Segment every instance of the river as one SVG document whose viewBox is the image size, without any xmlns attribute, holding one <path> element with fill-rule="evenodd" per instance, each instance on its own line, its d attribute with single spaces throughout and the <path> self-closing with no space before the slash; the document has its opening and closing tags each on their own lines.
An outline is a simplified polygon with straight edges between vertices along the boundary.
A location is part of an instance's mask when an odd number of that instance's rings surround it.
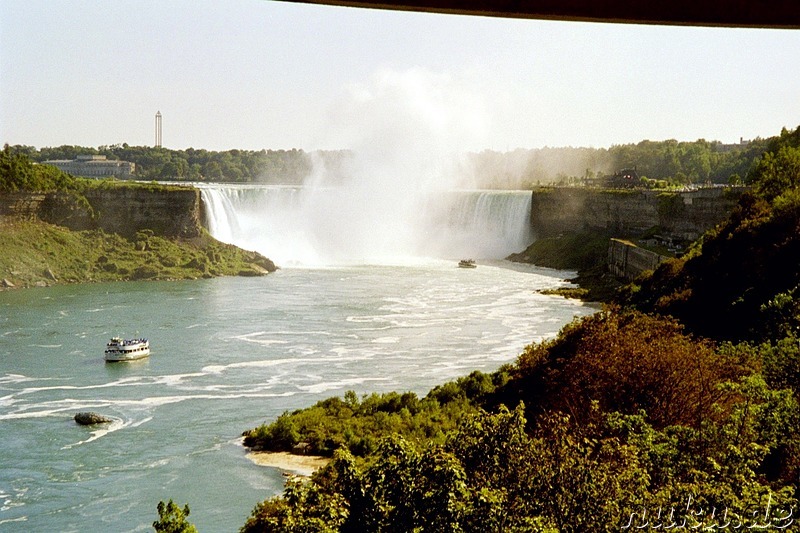
<svg viewBox="0 0 800 533">
<path fill-rule="evenodd" d="M 499 260 L 481 259 L 477 269 L 459 269 L 454 260 L 405 257 L 402 261 L 286 267 L 266 277 L 164 282 L 129 282 L 61 286 L 0 292 L 0 531 L 152 531 L 158 501 L 171 499 L 191 507 L 190 521 L 206 532 L 237 531 L 258 501 L 281 492 L 284 479 L 277 469 L 256 466 L 247 459 L 240 438 L 242 431 L 332 395 L 410 390 L 422 396 L 435 385 L 478 369 L 489 372 L 514 359 L 527 344 L 550 337 L 574 317 L 593 313 L 592 307 L 558 297 L 538 294 L 537 289 L 564 285 L 569 273 L 513 264 Z M 106 364 L 101 356 L 105 343 L 114 335 L 149 337 L 153 354 L 147 359 L 133 363 Z M 89 410 L 114 418 L 110 425 L 84 428 L 73 421 L 74 413 Z"/>
</svg>

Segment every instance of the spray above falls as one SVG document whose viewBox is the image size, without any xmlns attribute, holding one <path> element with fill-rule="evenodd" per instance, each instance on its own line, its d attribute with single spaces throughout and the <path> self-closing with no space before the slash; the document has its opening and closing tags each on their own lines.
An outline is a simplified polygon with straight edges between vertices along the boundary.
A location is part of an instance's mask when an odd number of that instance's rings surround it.
<svg viewBox="0 0 800 533">
<path fill-rule="evenodd" d="M 468 91 L 468 86 L 451 77 L 416 69 L 403 72 L 381 70 L 368 83 L 350 86 L 329 117 L 331 138 L 320 142 L 349 148 L 353 155 L 335 181 L 319 163 L 302 187 L 208 186 L 202 191 L 213 236 L 266 254 L 279 264 L 386 263 L 414 257 L 452 257 L 498 258 L 523 249 L 529 242 L 530 192 L 454 192 L 469 185 L 457 170 L 458 154 L 485 130 L 484 105 Z"/>
</svg>

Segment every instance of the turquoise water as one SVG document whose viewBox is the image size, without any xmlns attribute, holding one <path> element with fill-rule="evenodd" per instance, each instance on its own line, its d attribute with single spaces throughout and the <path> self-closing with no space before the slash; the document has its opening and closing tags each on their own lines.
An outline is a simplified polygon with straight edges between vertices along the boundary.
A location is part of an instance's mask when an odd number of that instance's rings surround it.
<svg viewBox="0 0 800 533">
<path fill-rule="evenodd" d="M 482 264 L 475 270 L 458 269 L 453 262 L 432 260 L 397 266 L 362 266 L 284 269 L 264 278 L 222 278 L 196 281 L 95 284 L 0 292 L 0 531 L 151 531 L 158 501 L 171 498 L 192 508 L 190 520 L 205 532 L 237 531 L 257 502 L 281 491 L 284 478 L 278 470 L 252 465 L 240 443 L 241 432 L 281 414 L 350 389 L 360 393 L 407 389 L 424 395 L 432 386 L 478 369 L 490 371 L 515 358 L 526 344 L 554 335 L 563 324 L 594 309 L 561 298 L 538 295 L 536 289 L 561 285 L 569 273 L 516 266 L 503 262 Z M 148 337 L 153 355 L 141 362 L 106 364 L 102 358 L 104 344 L 112 335 Z M 99 428 L 79 427 L 72 418 L 76 411 L 93 410 L 114 418 L 113 424 Z"/>
</svg>

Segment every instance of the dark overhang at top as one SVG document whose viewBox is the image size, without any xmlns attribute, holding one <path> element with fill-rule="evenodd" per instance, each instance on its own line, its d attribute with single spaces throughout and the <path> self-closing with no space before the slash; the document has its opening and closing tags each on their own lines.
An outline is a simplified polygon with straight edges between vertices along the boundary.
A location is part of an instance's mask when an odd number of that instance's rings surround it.
<svg viewBox="0 0 800 533">
<path fill-rule="evenodd" d="M 557 20 L 679 25 L 799 29 L 800 25 L 800 0 L 413 0 L 391 1 L 329 0 L 283 0 L 289 2 L 411 11 L 487 16 Z"/>
</svg>

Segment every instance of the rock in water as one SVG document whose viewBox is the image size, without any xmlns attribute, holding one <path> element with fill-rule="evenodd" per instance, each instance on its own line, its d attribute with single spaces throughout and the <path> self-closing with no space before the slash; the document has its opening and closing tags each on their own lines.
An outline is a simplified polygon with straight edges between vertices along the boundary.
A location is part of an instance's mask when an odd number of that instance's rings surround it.
<svg viewBox="0 0 800 533">
<path fill-rule="evenodd" d="M 91 425 L 105 423 L 109 423 L 113 421 L 113 420 L 107 417 L 97 413 L 93 412 L 80 412 L 75 415 L 74 419 L 78 424 L 85 425 Z"/>
</svg>

